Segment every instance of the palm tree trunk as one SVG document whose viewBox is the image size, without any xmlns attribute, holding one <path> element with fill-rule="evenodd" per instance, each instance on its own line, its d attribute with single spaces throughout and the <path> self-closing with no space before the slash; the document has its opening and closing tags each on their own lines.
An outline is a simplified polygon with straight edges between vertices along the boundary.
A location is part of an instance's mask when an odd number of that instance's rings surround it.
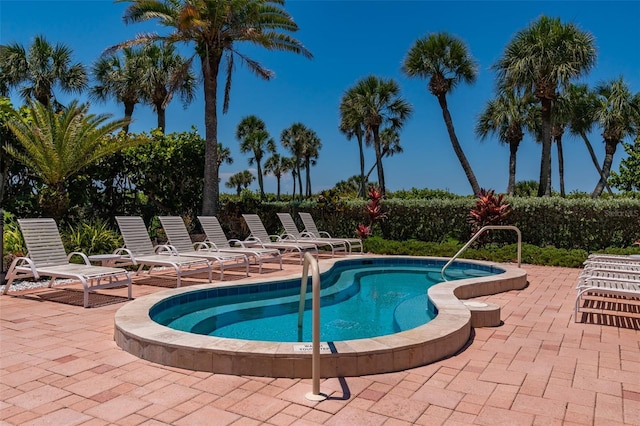
<svg viewBox="0 0 640 426">
<path fill-rule="evenodd" d="M 609 176 L 614 155 L 617 148 L 618 141 L 609 139 L 605 141 L 605 157 L 603 163 L 602 169 L 602 173 L 601 177 L 594 190 L 592 194 L 592 198 L 597 198 L 601 195 Z"/>
<path fill-rule="evenodd" d="M 386 188 L 383 169 L 382 164 L 382 160 L 381 143 L 379 135 L 379 126 L 373 126 L 374 146 L 376 158 L 376 164 L 378 175 L 378 184 L 380 188 L 383 198 L 386 193 Z"/>
<path fill-rule="evenodd" d="M 441 107 L 443 116 L 451 142 L 454 150 L 460 162 L 470 184 L 474 195 L 480 194 L 480 187 L 468 160 L 463 151 L 455 133 L 455 132 L 450 113 L 449 113 L 445 94 L 437 96 L 439 103 Z"/>
<path fill-rule="evenodd" d="M 161 130 L 162 134 L 165 134 L 166 120 L 166 113 L 165 108 L 162 107 L 162 103 L 158 104 L 160 105 L 156 104 L 157 118 L 157 127 Z"/>
<path fill-rule="evenodd" d="M 306 195 L 309 199 L 310 198 L 312 194 L 311 188 L 310 171 L 310 158 L 306 157 L 308 158 L 305 158 L 306 178 Z"/>
<path fill-rule="evenodd" d="M 299 199 L 302 200 L 303 196 L 303 189 L 302 182 L 301 169 L 298 162 L 297 168 L 297 172 L 299 191 Z"/>
<path fill-rule="evenodd" d="M 360 177 L 361 175 L 360 187 L 358 193 L 361 198 L 366 199 L 366 185 L 365 172 L 364 174 L 365 168 L 365 160 L 362 135 L 361 131 L 356 131 L 356 137 L 358 142 L 360 161 Z"/>
<path fill-rule="evenodd" d="M 510 143 L 509 174 L 507 192 L 508 195 L 513 196 L 515 192 L 516 174 L 516 170 L 517 152 L 519 144 L 519 140 L 518 142 L 514 142 Z"/>
<path fill-rule="evenodd" d="M 217 79 L 221 55 L 217 52 L 213 52 L 209 51 L 201 55 L 204 86 L 205 112 L 205 157 L 202 214 L 206 216 L 214 216 L 217 211 L 219 192 L 217 148 Z"/>
<path fill-rule="evenodd" d="M 601 179 L 604 176 L 596 155 L 592 145 L 584 132 L 580 133 L 580 134 L 590 154 L 593 163 Z M 613 192 L 608 182 L 605 178 L 605 185 L 608 192 L 612 196 Z"/>
<path fill-rule="evenodd" d="M 280 176 L 276 176 L 277 182 L 277 201 L 280 201 L 281 189 L 281 178 Z"/>
<path fill-rule="evenodd" d="M 135 105 L 135 102 L 130 102 L 126 101 L 128 102 L 124 102 L 125 109 L 124 112 L 124 118 L 130 121 L 131 120 Z M 123 128 L 125 134 L 128 134 L 129 128 L 129 124 L 126 124 Z"/>
<path fill-rule="evenodd" d="M 552 123 L 551 116 L 552 100 L 541 98 L 542 112 L 542 148 L 540 172 L 540 178 L 538 192 L 538 196 L 551 196 L 551 183 L 550 179 L 551 171 L 551 127 Z"/>
<path fill-rule="evenodd" d="M 260 196 L 263 201 L 265 197 L 263 182 L 263 178 L 261 166 L 260 162 L 261 161 L 256 158 L 256 162 L 258 178 L 258 182 L 260 191 Z"/>
<path fill-rule="evenodd" d="M 562 198 L 566 196 L 565 190 L 564 175 L 564 162 L 563 157 L 562 136 L 558 135 L 555 139 L 557 148 L 558 156 L 558 164 L 559 178 L 560 194 Z"/>
</svg>

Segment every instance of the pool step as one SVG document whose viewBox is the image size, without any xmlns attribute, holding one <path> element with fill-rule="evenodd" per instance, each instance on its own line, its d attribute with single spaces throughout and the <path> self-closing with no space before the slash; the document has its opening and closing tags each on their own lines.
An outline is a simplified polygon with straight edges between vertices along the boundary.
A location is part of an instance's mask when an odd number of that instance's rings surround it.
<svg viewBox="0 0 640 426">
<path fill-rule="evenodd" d="M 462 303 L 471 311 L 471 326 L 475 328 L 500 326 L 502 322 L 500 318 L 500 306 L 489 302 L 472 300 L 463 300 Z"/>
</svg>

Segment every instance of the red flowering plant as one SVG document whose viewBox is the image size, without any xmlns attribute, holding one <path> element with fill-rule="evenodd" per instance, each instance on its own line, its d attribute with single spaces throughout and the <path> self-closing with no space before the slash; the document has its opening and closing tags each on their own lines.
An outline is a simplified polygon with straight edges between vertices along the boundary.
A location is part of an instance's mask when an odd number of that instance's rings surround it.
<svg viewBox="0 0 640 426">
<path fill-rule="evenodd" d="M 381 201 L 383 197 L 380 189 L 374 186 L 370 186 L 368 192 L 369 201 L 364 208 L 369 221 L 369 225 L 359 224 L 356 230 L 359 237 L 363 239 L 372 235 L 372 228 L 375 222 L 383 220 L 387 218 L 387 214 L 382 211 L 382 206 Z"/>
<path fill-rule="evenodd" d="M 633 245 L 639 245 L 640 247 L 640 238 L 638 238 L 639 239 L 635 242 L 631 244 Z"/>
<path fill-rule="evenodd" d="M 476 234 L 482 227 L 489 225 L 499 225 L 504 222 L 505 218 L 511 213 L 512 209 L 511 205 L 506 203 L 504 199 L 504 194 L 495 195 L 495 190 L 489 190 L 481 189 L 480 193 L 477 195 L 476 206 L 470 210 L 468 217 L 468 221 L 472 226 L 472 236 Z M 483 240 L 481 236 L 479 240 Z M 486 240 L 481 242 L 480 243 L 486 242 Z"/>
</svg>

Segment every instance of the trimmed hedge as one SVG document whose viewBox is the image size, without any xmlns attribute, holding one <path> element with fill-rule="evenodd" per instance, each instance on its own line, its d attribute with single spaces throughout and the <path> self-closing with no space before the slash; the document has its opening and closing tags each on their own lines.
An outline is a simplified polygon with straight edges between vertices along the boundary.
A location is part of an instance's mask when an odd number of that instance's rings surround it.
<svg viewBox="0 0 640 426">
<path fill-rule="evenodd" d="M 505 224 L 514 225 L 521 229 L 523 242 L 540 247 L 550 246 L 566 249 L 579 249 L 592 252 L 612 247 L 628 247 L 640 237 L 640 200 L 627 198 L 603 199 L 567 199 L 558 197 L 542 198 L 528 198 L 512 197 L 505 200 L 513 206 L 513 211 Z M 408 200 L 394 199 L 384 200 L 383 207 L 389 216 L 387 220 L 374 226 L 373 233 L 387 240 L 403 241 L 412 240 L 431 242 L 442 242 L 448 240 L 467 241 L 471 234 L 471 227 L 467 220 L 468 211 L 476 204 L 473 198 Z M 281 228 L 276 212 L 290 212 L 302 230 L 302 225 L 297 215 L 297 211 L 308 211 L 312 214 L 320 230 L 325 230 L 334 236 L 354 236 L 357 224 L 365 222 L 364 208 L 365 200 L 348 200 L 318 207 L 315 202 L 290 203 L 265 203 L 255 206 L 255 213 L 260 214 L 269 232 L 278 232 Z M 517 241 L 515 233 L 492 231 L 493 242 L 512 243 Z"/>
</svg>

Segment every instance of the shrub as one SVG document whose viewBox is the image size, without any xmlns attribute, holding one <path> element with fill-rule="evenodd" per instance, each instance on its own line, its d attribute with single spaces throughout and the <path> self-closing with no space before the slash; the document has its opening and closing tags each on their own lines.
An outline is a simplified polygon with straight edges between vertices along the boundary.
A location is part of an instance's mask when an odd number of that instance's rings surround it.
<svg viewBox="0 0 640 426">
<path fill-rule="evenodd" d="M 77 251 L 82 252 L 88 255 L 106 253 L 110 253 L 122 246 L 122 240 L 120 234 L 108 227 L 106 223 L 100 220 L 97 220 L 91 223 L 84 223 L 74 227 L 69 227 L 66 232 L 62 232 L 62 238 L 67 252 Z"/>
</svg>

